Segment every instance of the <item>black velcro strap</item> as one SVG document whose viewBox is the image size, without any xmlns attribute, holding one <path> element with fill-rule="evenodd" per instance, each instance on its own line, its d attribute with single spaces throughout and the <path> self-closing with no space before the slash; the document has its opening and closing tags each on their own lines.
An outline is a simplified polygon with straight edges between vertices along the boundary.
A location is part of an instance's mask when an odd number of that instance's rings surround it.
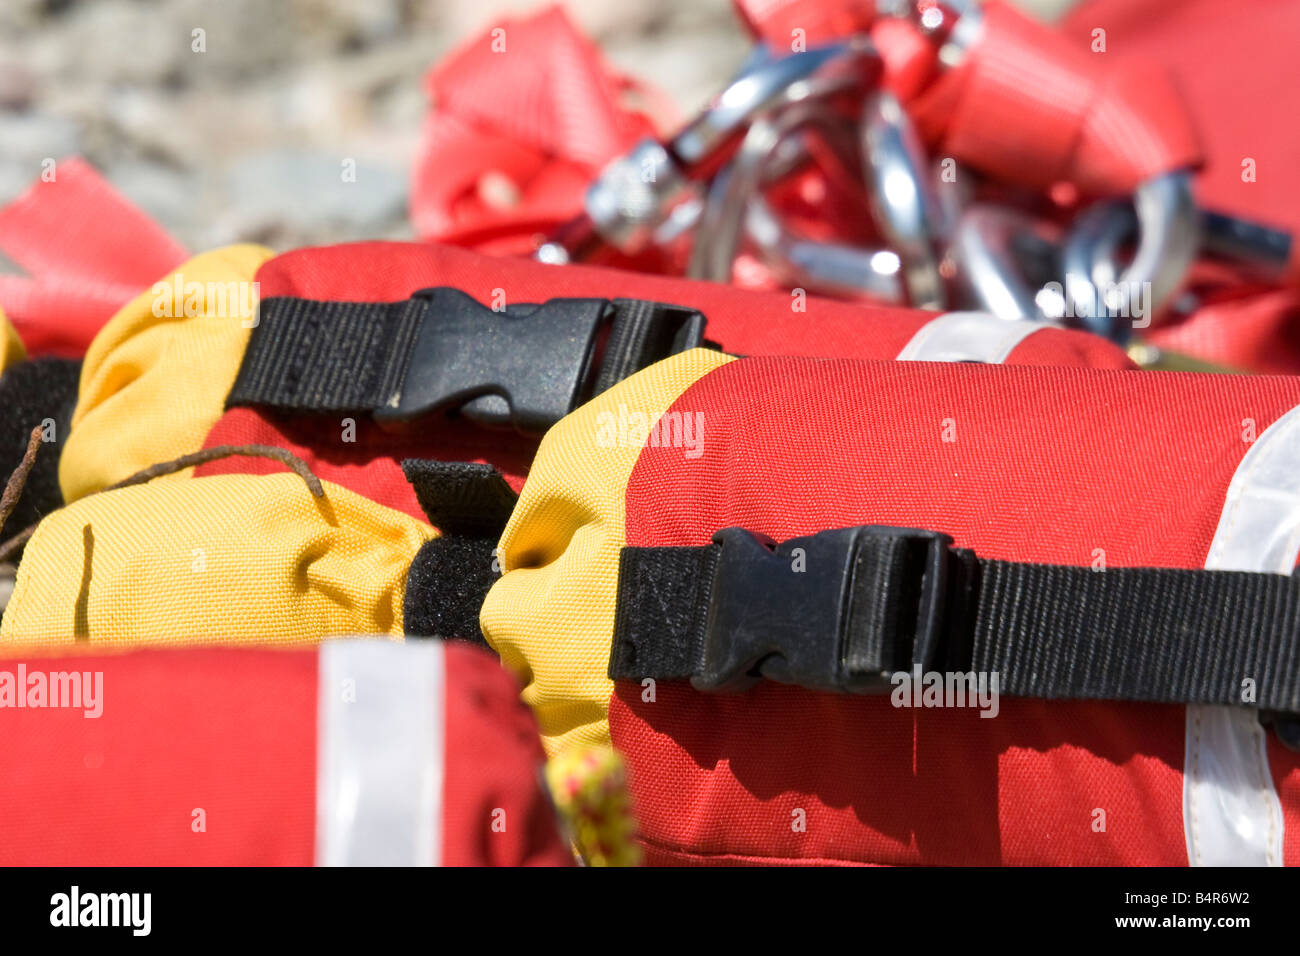
<svg viewBox="0 0 1300 956">
<path fill-rule="evenodd" d="M 463 462 L 445 462 L 421 459 L 409 459 L 402 462 L 404 475 L 415 491 L 419 504 L 431 523 L 444 534 L 498 539 L 504 530 L 518 497 L 497 469 L 487 464 Z"/>
<path fill-rule="evenodd" d="M 487 464 L 410 459 L 402 461 L 403 471 L 428 519 L 442 534 L 421 547 L 408 572 L 404 609 L 405 632 L 409 635 L 468 640 L 487 646 L 479 625 L 479 613 L 488 591 L 500 574 L 495 548 L 518 498 L 498 470 Z"/>
<path fill-rule="evenodd" d="M 736 689 L 763 678 L 825 691 L 866 692 L 889 690 L 891 675 L 901 670 L 997 673 L 1000 691 L 1012 696 L 1243 706 L 1290 714 L 1300 713 L 1300 577 L 1260 573 L 1150 568 L 1087 568 L 980 560 L 970 551 L 952 548 L 944 536 L 912 529 L 865 527 L 824 532 L 775 546 L 739 529 L 728 529 L 703 548 L 625 548 L 621 557 L 617 612 L 610 666 L 612 679 L 690 679 L 700 690 Z"/>
<path fill-rule="evenodd" d="M 496 538 L 445 535 L 426 542 L 417 553 L 408 571 L 404 601 L 404 632 L 411 637 L 429 637 L 447 640 L 463 639 L 488 646 L 479 626 L 479 614 L 487 593 L 499 575 L 495 558 Z"/>
<path fill-rule="evenodd" d="M 702 344 L 704 319 L 696 310 L 636 300 L 553 299 L 541 304 L 516 304 L 494 311 L 456 289 L 432 287 L 396 303 L 327 302 L 292 298 L 265 299 L 226 406 L 260 406 L 291 413 L 370 412 L 380 422 L 409 422 L 438 410 L 454 410 L 486 426 L 513 428 L 538 435 L 590 397 L 662 357 Z"/>
</svg>

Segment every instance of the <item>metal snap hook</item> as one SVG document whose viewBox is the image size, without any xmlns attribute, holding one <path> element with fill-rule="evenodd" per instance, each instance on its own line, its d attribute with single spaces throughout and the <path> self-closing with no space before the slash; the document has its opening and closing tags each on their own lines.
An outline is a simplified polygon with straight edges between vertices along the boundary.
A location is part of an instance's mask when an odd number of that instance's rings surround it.
<svg viewBox="0 0 1300 956">
<path fill-rule="evenodd" d="M 1183 282 L 1199 248 L 1200 218 L 1192 193 L 1190 175 L 1185 169 L 1153 177 L 1136 187 L 1131 207 L 1122 201 L 1107 201 L 1093 205 L 1079 216 L 1063 244 L 1062 261 L 1070 314 L 1079 317 L 1086 328 L 1116 340 L 1126 339 L 1131 328 L 1147 328 L 1151 317 Z M 1123 267 L 1119 259 L 1120 248 L 1136 230 L 1137 246 L 1132 261 Z"/>
<path fill-rule="evenodd" d="M 942 229 L 942 212 L 919 140 L 910 120 L 895 96 L 887 91 L 879 91 L 867 99 L 861 114 L 860 129 L 863 168 L 875 220 L 888 245 L 901 259 L 908 300 L 913 307 L 940 310 L 947 305 L 937 246 Z"/>
<path fill-rule="evenodd" d="M 888 250 L 878 250 L 805 238 L 792 232 L 762 197 L 762 187 L 805 159 L 808 152 L 797 136 L 813 128 L 832 135 L 841 117 L 822 103 L 814 101 L 792 107 L 753 123 L 730 165 L 716 175 L 697 225 L 689 276 L 716 281 L 729 281 L 743 234 L 755 247 L 761 259 L 779 281 L 826 294 L 854 297 L 866 296 L 882 301 L 904 303 L 898 256 Z M 840 157 L 847 168 L 854 164 L 852 157 Z"/>
<path fill-rule="evenodd" d="M 960 217 L 949 252 L 956 265 L 961 287 L 970 298 L 969 306 L 1006 319 L 1027 319 L 1049 322 L 1061 316 L 1063 303 L 1046 300 L 1042 294 L 1043 286 L 1037 279 L 1055 275 L 1057 238 L 1049 226 L 1020 211 L 986 204 L 976 204 L 967 209 Z"/>
<path fill-rule="evenodd" d="M 866 248 L 828 241 L 807 239 L 794 233 L 782 223 L 764 199 L 757 195 L 750 199 L 746 212 L 746 234 L 757 249 L 761 259 L 777 280 L 788 286 L 803 288 L 823 294 L 852 298 L 864 296 L 886 303 L 904 304 L 906 297 L 900 274 L 901 262 L 892 250 Z"/>
<path fill-rule="evenodd" d="M 860 91 L 876 84 L 884 65 L 867 37 L 855 37 L 779 57 L 762 47 L 712 104 L 666 144 L 646 139 L 607 166 L 587 190 L 583 214 L 566 225 L 535 253 L 539 260 L 557 263 L 589 259 L 602 243 L 631 255 L 645 249 L 673 210 L 694 196 L 698 184 L 719 169 L 756 119 L 791 105 Z"/>
<path fill-rule="evenodd" d="M 930 180 L 928 167 L 917 136 L 897 99 L 886 92 L 869 96 L 860 116 L 858 136 L 864 177 L 870 194 L 874 217 L 889 246 L 888 252 L 813 241 L 790 235 L 769 206 L 755 202 L 775 156 L 801 131 L 809 127 L 834 128 L 839 118 L 831 109 L 814 101 L 791 106 L 753 122 L 729 166 L 715 177 L 698 224 L 689 273 L 692 277 L 728 282 L 743 228 L 756 243 L 769 266 L 786 278 L 849 294 L 907 302 L 918 308 L 946 308 L 946 292 L 939 266 L 938 238 L 942 233 L 943 212 Z M 899 277 L 906 294 L 900 298 Z"/>
<path fill-rule="evenodd" d="M 812 102 L 800 104 L 758 119 L 750 126 L 731 163 L 716 175 L 708 191 L 696 230 L 688 272 L 689 277 L 722 282 L 729 281 L 739 245 L 746 207 L 751 197 L 758 195 L 779 149 L 796 133 L 814 125 L 829 122 L 832 116 L 824 105 Z"/>
</svg>

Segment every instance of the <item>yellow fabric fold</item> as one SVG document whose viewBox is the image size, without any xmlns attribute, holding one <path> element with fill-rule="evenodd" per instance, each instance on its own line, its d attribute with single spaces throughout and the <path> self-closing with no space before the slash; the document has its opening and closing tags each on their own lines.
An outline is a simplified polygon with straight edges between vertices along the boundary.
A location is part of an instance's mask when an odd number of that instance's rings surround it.
<svg viewBox="0 0 1300 956">
<path fill-rule="evenodd" d="M 625 542 L 625 490 L 643 445 L 610 440 L 609 416 L 621 417 L 619 407 L 651 417 L 663 413 L 696 379 L 735 359 L 715 351 L 696 349 L 663 360 L 614 386 L 565 418 L 546 434 L 499 547 L 503 576 L 490 590 L 479 619 L 488 642 L 524 683 L 523 699 L 535 710 L 547 752 L 553 755 L 572 745 L 601 745 L 609 742 L 608 707 L 613 684 L 606 676 L 614 623 L 619 552 Z"/>
<path fill-rule="evenodd" d="M 25 359 L 25 349 L 22 342 L 12 324 L 7 318 L 2 310 L 0 310 L 0 373 L 6 368 Z"/>
<path fill-rule="evenodd" d="M 68 440 L 61 456 L 59 478 L 65 500 L 71 501 L 109 486 L 150 465 L 201 449 L 208 432 L 223 412 L 225 400 L 237 374 L 256 316 L 257 290 L 254 278 L 259 266 L 274 254 L 271 250 L 255 245 L 237 245 L 195 256 L 121 309 L 98 333 L 87 352 L 82 371 L 78 400 Z M 191 475 L 189 470 L 159 480 L 166 481 Z"/>
<path fill-rule="evenodd" d="M 268 476 L 222 475 L 133 486 L 90 496 L 48 515 L 27 545 L 0 632 L 0 645 L 90 642 L 125 644 L 226 639 L 280 643 L 315 639 L 331 634 L 402 633 L 406 577 L 411 561 L 423 543 L 437 535 L 430 526 L 331 483 L 324 483 L 325 498 L 314 498 L 300 477 L 289 473 Z"/>
</svg>

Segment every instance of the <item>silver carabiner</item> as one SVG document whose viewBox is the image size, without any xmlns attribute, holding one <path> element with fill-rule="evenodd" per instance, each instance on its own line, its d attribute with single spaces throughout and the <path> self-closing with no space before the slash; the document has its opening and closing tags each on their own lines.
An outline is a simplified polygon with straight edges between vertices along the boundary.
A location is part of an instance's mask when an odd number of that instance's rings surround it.
<svg viewBox="0 0 1300 956">
<path fill-rule="evenodd" d="M 536 259 L 556 263 L 586 259 L 601 242 L 630 255 L 645 249 L 673 210 L 695 194 L 695 185 L 726 163 L 728 155 L 756 119 L 787 106 L 873 85 L 883 70 L 882 62 L 866 37 L 853 37 L 777 58 L 765 48 L 759 48 L 744 68 L 710 106 L 666 144 L 647 139 L 608 165 L 586 191 L 583 213 L 537 251 Z"/>
<path fill-rule="evenodd" d="M 892 93 L 880 91 L 868 98 L 862 110 L 860 128 L 863 167 L 875 220 L 888 245 L 900 257 L 908 301 L 913 307 L 938 310 L 946 307 L 946 294 L 940 268 L 938 244 L 942 229 L 943 214 L 918 137 L 905 111 Z"/>
<path fill-rule="evenodd" d="M 1038 260 L 1040 279 L 1054 274 L 1057 237 L 1053 235 L 1049 226 L 1018 210 L 986 204 L 976 204 L 965 210 L 958 222 L 949 252 L 956 266 L 960 286 L 970 298 L 964 306 L 989 312 L 1001 318 L 1052 322 L 1061 315 L 1063 303 L 1044 298 L 1041 284 L 1026 276 L 1026 260 Z"/>
<path fill-rule="evenodd" d="M 1153 177 L 1136 187 L 1132 205 L 1116 199 L 1098 203 L 1081 213 L 1061 248 L 1068 309 L 1090 330 L 1121 342 L 1128 337 L 1130 328 L 1146 328 L 1152 316 L 1182 284 L 1198 250 L 1200 217 L 1192 193 L 1190 173 L 1180 170 Z M 1129 265 L 1121 266 L 1119 255 L 1120 248 L 1136 229 L 1137 248 Z"/>
<path fill-rule="evenodd" d="M 891 249 L 877 250 L 811 240 L 791 235 L 766 203 L 756 203 L 774 156 L 799 132 L 811 127 L 834 130 L 836 113 L 813 101 L 783 110 L 752 123 L 730 166 L 715 178 L 698 225 L 689 276 L 728 282 L 743 228 L 758 247 L 766 263 L 785 280 L 809 284 L 820 290 L 910 303 L 913 307 L 940 309 L 947 306 L 937 247 L 943 216 L 919 142 L 903 109 L 891 93 L 869 95 L 860 115 L 859 138 L 863 168 L 876 222 Z M 899 296 L 899 261 L 905 296 Z"/>
<path fill-rule="evenodd" d="M 742 234 L 753 244 L 763 263 L 780 282 L 820 293 L 848 297 L 866 296 L 881 301 L 901 304 L 906 298 L 899 277 L 899 257 L 888 250 L 873 250 L 840 243 L 808 239 L 792 232 L 763 198 L 761 187 L 785 174 L 807 156 L 796 136 L 814 129 L 826 134 L 835 154 L 837 113 L 818 102 L 805 102 L 753 123 L 730 165 L 715 176 L 698 223 L 688 276 L 715 281 L 730 281 Z M 839 155 L 846 168 L 852 166 L 854 157 Z M 851 150 L 852 142 L 838 144 Z"/>
<path fill-rule="evenodd" d="M 723 282 L 730 281 L 744 223 L 746 206 L 752 196 L 757 196 L 778 151 L 796 132 L 830 121 L 831 115 L 824 105 L 814 101 L 799 104 L 758 119 L 750 126 L 730 164 L 716 175 L 708 191 L 696 230 L 687 275 L 694 278 Z"/>
<path fill-rule="evenodd" d="M 796 287 L 823 294 L 848 298 L 867 297 L 884 303 L 903 304 L 907 298 L 899 274 L 901 265 L 898 255 L 887 249 L 871 249 L 829 241 L 808 239 L 794 234 L 779 219 L 760 194 L 751 197 L 746 210 L 746 234 L 758 251 L 763 263 L 778 281 L 792 288 Z"/>
</svg>

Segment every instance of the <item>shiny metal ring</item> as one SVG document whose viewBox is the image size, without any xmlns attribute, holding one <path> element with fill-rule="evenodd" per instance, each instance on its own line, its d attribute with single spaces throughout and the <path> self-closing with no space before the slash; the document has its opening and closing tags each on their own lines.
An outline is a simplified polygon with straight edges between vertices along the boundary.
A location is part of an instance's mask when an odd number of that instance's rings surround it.
<svg viewBox="0 0 1300 956">
<path fill-rule="evenodd" d="M 1044 249 L 1050 249 L 1053 242 L 1044 225 L 1026 214 L 1006 207 L 977 203 L 967 209 L 959 220 L 950 250 L 962 288 L 968 297 L 967 305 L 1006 319 L 1032 319 L 1046 322 L 1055 319 L 1056 309 L 1044 309 L 1040 302 L 1040 287 L 1026 276 L 1018 244 L 1028 238 Z"/>
<path fill-rule="evenodd" d="M 887 91 L 879 91 L 867 99 L 861 114 L 860 131 L 864 177 L 868 185 L 874 218 L 889 247 L 900 256 L 909 303 L 915 308 L 942 309 L 947 305 L 943 279 L 939 270 L 940 259 L 938 246 L 942 225 L 942 212 L 922 147 L 910 120 L 895 96 Z"/>
<path fill-rule="evenodd" d="M 708 191 L 700 219 L 696 227 L 692 254 L 687 274 L 693 278 L 724 282 L 730 281 L 733 266 L 739 247 L 746 206 L 752 196 L 758 195 L 771 160 L 793 134 L 811 125 L 833 121 L 833 114 L 820 103 L 815 101 L 795 105 L 756 120 L 749 128 L 729 166 L 718 173 Z"/>
<path fill-rule="evenodd" d="M 1184 170 L 1158 175 L 1140 184 L 1134 193 L 1132 206 L 1119 200 L 1097 203 L 1080 215 L 1063 244 L 1062 261 L 1070 314 L 1086 327 L 1116 340 L 1126 339 L 1131 328 L 1142 328 L 1183 282 L 1198 250 L 1200 217 L 1192 193 L 1190 173 Z M 1136 231 L 1137 245 L 1133 259 L 1124 267 L 1118 255 L 1126 239 Z"/>
<path fill-rule="evenodd" d="M 877 301 L 900 305 L 906 302 L 898 256 L 890 250 L 864 248 L 847 244 L 809 239 L 796 235 L 783 224 L 760 194 L 750 198 L 746 211 L 746 234 L 757 250 L 762 261 L 778 281 L 792 288 L 801 288 L 821 294 L 850 298 L 865 296 Z"/>
<path fill-rule="evenodd" d="M 766 46 L 758 48 L 737 77 L 699 116 L 670 141 L 668 149 L 688 171 L 711 163 L 759 117 L 801 101 L 823 97 L 832 92 L 865 89 L 876 83 L 883 69 L 882 61 L 868 38 L 862 36 L 817 46 L 808 50 L 777 57 Z"/>
</svg>

